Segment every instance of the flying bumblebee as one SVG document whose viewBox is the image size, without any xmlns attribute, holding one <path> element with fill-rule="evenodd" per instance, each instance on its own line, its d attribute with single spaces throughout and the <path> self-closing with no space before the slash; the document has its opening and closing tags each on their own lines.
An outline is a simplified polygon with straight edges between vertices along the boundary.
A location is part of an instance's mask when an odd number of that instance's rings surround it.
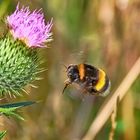
<svg viewBox="0 0 140 140">
<path fill-rule="evenodd" d="M 65 86 L 62 93 L 64 93 L 65 89 L 70 85 L 74 83 L 78 84 L 80 88 L 83 93 L 88 93 L 92 95 L 95 95 L 104 96 L 108 95 L 110 90 L 111 84 L 109 79 L 107 75 L 102 69 L 94 67 L 94 66 L 87 64 L 81 63 L 83 64 L 74 65 L 76 64 L 71 64 L 68 66 L 66 71 L 67 73 L 68 78 L 65 82 Z"/>
</svg>

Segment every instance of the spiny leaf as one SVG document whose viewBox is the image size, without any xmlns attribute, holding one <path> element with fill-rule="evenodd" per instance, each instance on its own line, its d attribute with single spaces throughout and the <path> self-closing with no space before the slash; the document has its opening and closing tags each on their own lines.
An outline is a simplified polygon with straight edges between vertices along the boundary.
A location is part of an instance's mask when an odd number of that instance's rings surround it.
<svg viewBox="0 0 140 140">
<path fill-rule="evenodd" d="M 24 120 L 24 118 L 18 114 L 16 112 L 17 109 L 23 107 L 31 105 L 37 102 L 32 101 L 28 101 L 26 102 L 21 102 L 9 104 L 0 105 L 0 113 L 6 116 L 12 116 L 18 118 L 16 119 Z"/>
<path fill-rule="evenodd" d="M 11 112 L 9 116 L 12 116 L 20 120 L 23 120 L 24 122 L 24 118 L 22 116 L 15 112 Z"/>
<path fill-rule="evenodd" d="M 4 137 L 6 133 L 6 131 L 2 131 L 1 133 L 0 131 L 0 140 L 2 140 L 3 136 Z"/>
<path fill-rule="evenodd" d="M 17 108 L 31 105 L 37 102 L 33 101 L 24 101 L 26 102 L 21 102 L 9 104 L 0 105 L 0 108 L 12 108 L 16 107 Z"/>
</svg>

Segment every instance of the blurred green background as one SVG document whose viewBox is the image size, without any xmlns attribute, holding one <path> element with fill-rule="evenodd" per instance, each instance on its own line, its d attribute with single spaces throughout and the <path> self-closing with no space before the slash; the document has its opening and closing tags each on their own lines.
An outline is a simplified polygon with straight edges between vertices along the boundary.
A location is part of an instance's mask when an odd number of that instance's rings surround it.
<svg viewBox="0 0 140 140">
<path fill-rule="evenodd" d="M 116 89 L 139 56 L 140 56 L 140 0 L 25 0 L 20 1 L 20 5 L 29 6 L 31 10 L 43 8 L 42 9 L 45 15 L 46 21 L 50 20 L 53 16 L 53 42 L 50 43 L 49 48 L 41 50 L 39 55 L 44 61 L 43 67 L 48 70 L 39 75 L 44 79 L 33 83 L 39 87 L 35 89 L 28 87 L 26 88 L 30 94 L 22 97 L 18 97 L 15 99 L 6 99 L 10 102 L 29 100 L 41 101 L 37 104 L 21 110 L 21 113 L 27 121 L 20 121 L 10 118 L 0 117 L 0 129 L 3 130 L 7 129 L 8 133 L 5 138 L 5 140 L 79 140 L 85 135 L 101 106 L 104 102 L 106 98 L 90 96 L 83 96 L 74 86 L 70 86 L 62 96 L 62 92 L 66 78 L 66 73 L 63 65 L 76 64 L 85 62 L 101 68 L 105 70 L 110 78 L 112 83 L 112 92 Z M 117 127 L 115 131 L 115 140 L 140 140 L 140 76 L 133 85 L 123 100 L 119 105 L 116 119 L 117 123 Z M 5 31 L 4 21 L 6 16 L 14 11 L 16 6 L 19 1 L 15 0 L 0 0 L 0 20 L 1 18 L 0 34 L 2 35 Z M 98 134 L 95 139 L 98 140 L 108 140 L 111 127 L 111 122 L 108 120 L 102 130 Z"/>
</svg>

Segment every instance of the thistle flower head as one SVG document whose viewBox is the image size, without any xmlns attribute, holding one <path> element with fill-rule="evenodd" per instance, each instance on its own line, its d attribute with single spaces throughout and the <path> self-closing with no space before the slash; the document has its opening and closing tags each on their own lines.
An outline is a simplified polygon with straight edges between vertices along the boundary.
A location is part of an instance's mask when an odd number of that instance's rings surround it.
<svg viewBox="0 0 140 140">
<path fill-rule="evenodd" d="M 51 36 L 51 31 L 50 33 L 52 26 L 52 20 L 46 24 L 45 23 L 44 15 L 41 10 L 36 10 L 32 12 L 30 12 L 29 7 L 23 7 L 20 9 L 18 4 L 14 13 L 7 17 L 7 23 L 9 27 L 11 33 L 14 38 L 14 39 L 18 39 L 25 43 L 28 47 L 45 47 L 45 43 L 50 40 Z"/>
<path fill-rule="evenodd" d="M 42 71 L 42 68 L 38 68 L 41 63 L 41 62 L 38 56 L 38 51 L 37 47 L 44 47 L 46 42 L 50 39 L 51 35 L 50 30 L 51 32 L 52 22 L 53 21 L 51 21 L 46 24 L 45 25 L 45 21 L 44 16 L 41 10 L 36 10 L 32 12 L 29 11 L 29 7 L 23 7 L 19 10 L 19 5 L 17 5 L 15 12 L 11 15 L 7 17 L 7 22 L 9 31 L 7 34 L 0 38 L 0 97 L 7 94 L 8 93 L 11 95 L 15 96 L 17 95 L 21 95 L 20 91 L 25 91 L 24 87 L 29 84 L 30 84 L 30 86 L 33 81 L 38 79 L 38 78 L 37 74 Z"/>
</svg>

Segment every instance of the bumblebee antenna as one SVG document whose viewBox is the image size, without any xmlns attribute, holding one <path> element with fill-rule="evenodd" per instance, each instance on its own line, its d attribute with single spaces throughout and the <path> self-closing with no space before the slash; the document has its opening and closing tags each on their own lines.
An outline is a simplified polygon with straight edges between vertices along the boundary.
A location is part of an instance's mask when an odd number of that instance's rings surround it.
<svg viewBox="0 0 140 140">
<path fill-rule="evenodd" d="M 65 68 L 66 70 L 68 68 L 65 64 L 61 63 L 61 66 L 62 64 Z"/>
</svg>

